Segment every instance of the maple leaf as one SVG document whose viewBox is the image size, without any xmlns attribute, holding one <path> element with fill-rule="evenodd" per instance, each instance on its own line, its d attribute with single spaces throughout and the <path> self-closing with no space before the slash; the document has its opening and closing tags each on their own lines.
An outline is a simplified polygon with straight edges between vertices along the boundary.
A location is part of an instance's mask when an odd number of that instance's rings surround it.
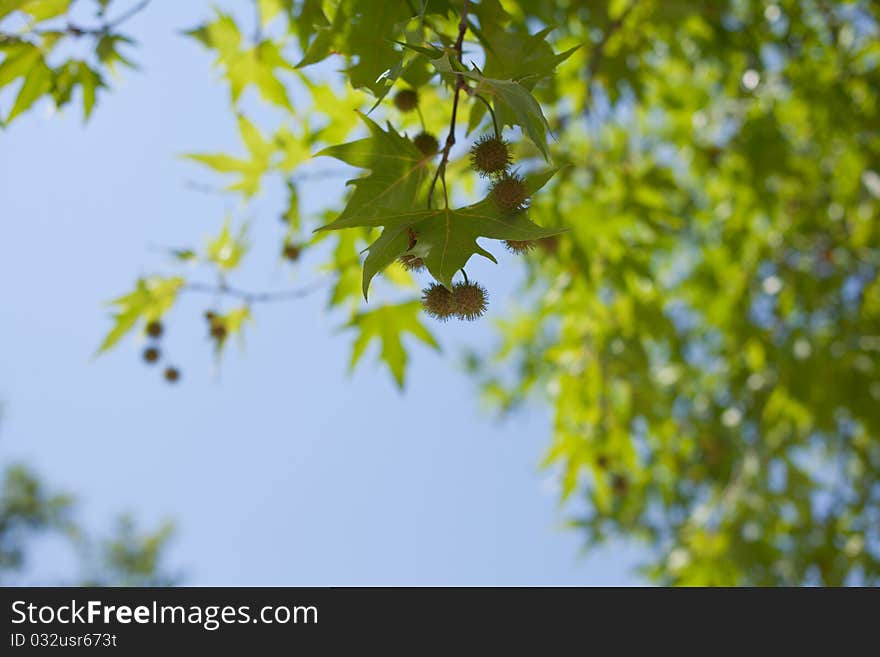
<svg viewBox="0 0 880 657">
<path fill-rule="evenodd" d="M 361 358 L 370 342 L 376 339 L 381 343 L 380 358 L 387 364 L 399 387 L 403 386 L 405 369 L 407 361 L 407 354 L 401 340 L 402 334 L 409 333 L 419 340 L 435 349 L 439 349 L 439 345 L 425 326 L 421 323 L 422 309 L 421 303 L 417 301 L 410 301 L 399 304 L 384 305 L 372 310 L 356 314 L 345 327 L 357 329 L 359 333 L 353 345 L 350 367 L 352 370 Z"/>
<path fill-rule="evenodd" d="M 526 210 L 511 214 L 503 213 L 489 197 L 477 203 L 458 209 L 406 210 L 398 211 L 383 209 L 373 217 L 362 219 L 364 226 L 384 226 L 383 234 L 368 247 L 368 254 L 364 264 L 362 285 L 365 298 L 372 278 L 404 253 L 422 258 L 431 274 L 443 285 L 451 288 L 453 275 L 465 265 L 472 255 L 480 255 L 496 262 L 494 256 L 479 245 L 476 240 L 481 237 L 502 240 L 526 241 L 540 239 L 563 232 L 565 229 L 540 227 L 531 221 Z M 525 183 L 530 196 L 545 185 L 558 170 L 552 168 L 526 176 Z M 410 248 L 411 237 L 416 239 L 416 247 Z"/>
<path fill-rule="evenodd" d="M 382 225 L 364 223 L 364 218 L 375 215 L 379 208 L 410 209 L 415 205 L 422 187 L 428 175 L 429 160 L 412 143 L 407 137 L 399 134 L 389 125 L 387 131 L 366 116 L 359 113 L 371 133 L 369 137 L 344 144 L 323 149 L 316 156 L 331 156 L 353 166 L 370 169 L 370 175 L 349 181 L 355 188 L 346 206 L 336 220 L 322 229 L 331 229 L 369 225 Z"/>
</svg>

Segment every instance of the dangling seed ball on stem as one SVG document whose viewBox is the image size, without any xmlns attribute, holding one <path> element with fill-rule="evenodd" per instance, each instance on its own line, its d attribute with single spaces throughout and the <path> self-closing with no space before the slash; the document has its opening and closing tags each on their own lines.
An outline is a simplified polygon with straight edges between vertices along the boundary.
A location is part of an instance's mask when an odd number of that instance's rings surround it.
<svg viewBox="0 0 880 657">
<path fill-rule="evenodd" d="M 396 108 L 402 112 L 409 112 L 415 109 L 418 104 L 418 95 L 416 91 L 412 89 L 404 89 L 395 94 L 393 101 Z"/>
<path fill-rule="evenodd" d="M 510 213 L 522 210 L 527 207 L 529 198 L 528 190 L 522 177 L 514 174 L 505 174 L 493 183 L 491 189 L 491 196 L 497 207 L 504 212 Z"/>
<path fill-rule="evenodd" d="M 445 321 L 455 314 L 453 307 L 453 299 L 452 294 L 445 286 L 433 283 L 422 291 L 422 303 L 426 313 L 430 316 L 441 321 Z"/>
<path fill-rule="evenodd" d="M 155 363 L 159 360 L 160 354 L 159 349 L 153 347 L 149 347 L 144 350 L 143 355 L 143 360 L 149 364 Z"/>
<path fill-rule="evenodd" d="M 163 333 L 163 326 L 160 321 L 155 320 L 149 322 L 146 326 L 146 332 L 149 337 L 154 338 L 159 338 Z"/>
<path fill-rule="evenodd" d="M 180 378 L 180 372 L 177 368 L 173 367 L 167 367 L 164 372 L 163 375 L 166 381 L 170 383 L 176 383 Z"/>
<path fill-rule="evenodd" d="M 294 262 L 298 260 L 301 254 L 302 250 L 300 246 L 296 244 L 292 243 L 287 243 L 283 245 L 282 253 L 283 257 L 288 260 Z"/>
<path fill-rule="evenodd" d="M 471 149 L 471 160 L 472 168 L 484 177 L 499 175 L 506 171 L 512 160 L 508 143 L 504 140 L 493 135 L 485 135 L 476 141 Z"/>
<path fill-rule="evenodd" d="M 422 132 L 413 139 L 413 143 L 422 154 L 428 157 L 432 157 L 439 152 L 439 144 L 435 136 L 426 132 Z"/>
<path fill-rule="evenodd" d="M 488 303 L 488 296 L 485 288 L 475 282 L 455 283 L 452 292 L 452 308 L 456 317 L 463 320 L 472 321 L 480 317 L 485 313 Z"/>
<path fill-rule="evenodd" d="M 506 248 L 512 253 L 518 255 L 522 255 L 527 253 L 535 247 L 535 242 L 531 240 L 506 240 L 505 243 Z"/>
</svg>

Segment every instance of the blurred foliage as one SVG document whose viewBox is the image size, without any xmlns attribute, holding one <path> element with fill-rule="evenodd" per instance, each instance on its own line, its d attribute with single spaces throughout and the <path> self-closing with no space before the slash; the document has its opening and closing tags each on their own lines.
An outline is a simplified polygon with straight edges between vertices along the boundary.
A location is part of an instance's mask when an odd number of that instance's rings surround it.
<svg viewBox="0 0 880 657">
<path fill-rule="evenodd" d="M 174 585 L 180 578 L 165 571 L 163 561 L 174 528 L 166 522 L 153 532 L 139 532 L 129 516 L 120 517 L 112 535 L 100 538 L 88 536 L 75 521 L 76 501 L 68 495 L 49 492 L 44 483 L 23 465 L 11 465 L 6 468 L 0 487 L 0 583 L 8 584 L 21 581 L 22 575 L 32 580 L 33 574 L 28 572 L 27 557 L 38 541 L 50 536 L 60 536 L 80 558 L 81 576 L 70 581 L 56 583 L 103 586 L 153 586 Z M 47 583 L 37 576 L 39 584 Z"/>
<path fill-rule="evenodd" d="M 468 359 L 491 405 L 511 413 L 534 398 L 554 409 L 553 438 L 545 463 L 558 474 L 560 493 L 589 545 L 616 536 L 644 539 L 653 552 L 645 571 L 658 582 L 683 585 L 876 584 L 880 579 L 880 300 L 878 215 L 880 194 L 880 49 L 878 5 L 868 0 L 708 0 L 628 0 L 379 2 L 375 0 L 268 0 L 255 3 L 257 15 L 216 12 L 187 33 L 211 53 L 229 92 L 246 155 L 194 154 L 187 157 L 217 174 L 233 177 L 227 191 L 248 204 L 274 178 L 288 190 L 279 242 L 297 245 L 290 265 L 299 269 L 313 252 L 329 288 L 329 303 L 357 332 L 352 364 L 374 338 L 395 378 L 402 383 L 408 354 L 403 332 L 436 346 L 410 293 L 415 275 L 394 263 L 401 255 L 422 259 L 432 277 L 447 286 L 474 253 L 495 260 L 478 239 L 537 241 L 522 259 L 525 279 L 514 309 L 500 322 L 497 352 Z M 209 291 L 242 307 L 300 295 L 243 293 L 229 285 L 247 254 L 247 236 L 226 219 L 207 249 L 172 250 L 171 267 L 207 266 L 218 276 L 216 288 L 191 281 L 178 270 L 139 282 L 134 294 L 119 298 L 110 343 L 166 314 L 183 291 Z M 58 86 L 63 64 L 47 64 L 54 16 L 33 10 L 41 2 L 6 2 L 0 16 L 24 13 L 24 32 L 4 35 L 0 85 L 22 80 L 6 122 Z M 496 133 L 511 142 L 518 172 L 547 179 L 530 188 L 530 208 L 511 217 L 500 214 L 461 147 L 476 136 Z M 323 210 L 304 214 L 298 206 L 318 152 L 361 170 L 342 210 L 329 199 Z M 277 122 L 247 119 L 248 97 L 281 113 Z M 437 155 L 417 151 L 412 138 L 425 130 L 442 144 Z M 380 273 L 379 304 L 363 307 L 368 285 Z M 398 99 L 401 89 L 417 92 L 417 111 Z"/>
</svg>

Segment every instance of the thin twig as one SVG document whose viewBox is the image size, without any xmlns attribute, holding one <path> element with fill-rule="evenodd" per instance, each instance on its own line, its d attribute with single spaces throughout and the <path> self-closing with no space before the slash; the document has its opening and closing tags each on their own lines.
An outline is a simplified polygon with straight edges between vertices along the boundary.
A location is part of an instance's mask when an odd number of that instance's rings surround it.
<svg viewBox="0 0 880 657">
<path fill-rule="evenodd" d="M 212 294 L 234 297 L 241 299 L 247 304 L 277 302 L 303 298 L 316 291 L 327 284 L 327 280 L 320 280 L 300 288 L 270 292 L 252 292 L 234 288 L 224 284 L 214 285 L 196 282 L 186 284 L 180 289 L 184 291 Z"/>
<path fill-rule="evenodd" d="M 130 19 L 142 11 L 150 4 L 151 0 L 141 0 L 141 1 L 119 16 L 115 20 L 105 22 L 101 25 L 93 28 L 85 27 L 69 22 L 62 31 L 73 37 L 92 36 L 103 36 Z M 33 29 L 28 32 L 39 35 L 49 32 L 58 32 L 58 29 L 49 30 Z"/>
<path fill-rule="evenodd" d="M 433 195 L 438 178 L 442 176 L 445 190 L 445 173 L 451 149 L 455 142 L 455 129 L 460 93 L 466 86 L 463 76 L 459 73 L 456 78 L 452 110 L 449 130 L 443 150 L 441 160 L 431 182 L 428 193 L 427 204 L 430 210 Z M 467 16 L 469 7 L 469 0 L 463 0 L 462 13 L 458 28 L 458 35 L 454 45 L 459 63 L 463 61 L 462 47 L 464 36 L 468 28 Z"/>
</svg>

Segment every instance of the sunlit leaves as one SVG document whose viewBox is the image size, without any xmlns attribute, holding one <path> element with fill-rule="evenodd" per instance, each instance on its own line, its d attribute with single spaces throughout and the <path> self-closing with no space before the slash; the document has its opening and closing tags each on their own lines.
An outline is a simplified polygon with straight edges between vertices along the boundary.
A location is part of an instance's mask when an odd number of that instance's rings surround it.
<svg viewBox="0 0 880 657">
<path fill-rule="evenodd" d="M 109 305 L 114 308 L 113 319 L 113 326 L 98 349 L 99 354 L 112 347 L 141 321 L 146 322 L 160 319 L 173 305 L 185 280 L 177 276 L 167 278 L 154 276 L 139 279 L 134 291 L 111 301 Z"/>
<path fill-rule="evenodd" d="M 232 191 L 239 191 L 246 196 L 252 196 L 259 191 L 262 178 L 269 170 L 274 149 L 273 143 L 265 139 L 254 124 L 243 115 L 239 115 L 238 120 L 239 133 L 248 151 L 249 159 L 235 157 L 224 154 L 188 154 L 187 158 L 203 164 L 220 173 L 233 173 L 238 174 L 238 180 L 227 188 Z"/>
<path fill-rule="evenodd" d="M 222 68 L 229 85 L 233 103 L 237 103 L 243 92 L 251 85 L 255 86 L 263 98 L 269 102 L 286 109 L 293 110 L 284 84 L 278 74 L 284 70 L 293 70 L 291 66 L 282 55 L 279 44 L 270 40 L 262 40 L 252 46 L 248 45 L 232 16 L 218 12 L 214 21 L 187 32 L 207 47 L 217 51 L 217 65 Z"/>
<path fill-rule="evenodd" d="M 356 314 L 346 326 L 358 332 L 353 345 L 350 365 L 353 369 L 361 359 L 370 343 L 374 340 L 380 342 L 380 358 L 388 367 L 399 386 L 403 387 L 405 367 L 409 358 L 401 339 L 402 335 L 409 334 L 423 343 L 435 348 L 439 348 L 434 338 L 422 323 L 421 303 L 415 301 L 392 305 L 383 305 L 370 310 Z"/>
<path fill-rule="evenodd" d="M 231 222 L 228 218 L 224 223 L 220 233 L 209 241 L 206 250 L 206 258 L 224 272 L 228 272 L 238 267 L 249 247 L 247 235 L 247 224 L 243 224 L 237 232 L 233 232 Z"/>
</svg>

